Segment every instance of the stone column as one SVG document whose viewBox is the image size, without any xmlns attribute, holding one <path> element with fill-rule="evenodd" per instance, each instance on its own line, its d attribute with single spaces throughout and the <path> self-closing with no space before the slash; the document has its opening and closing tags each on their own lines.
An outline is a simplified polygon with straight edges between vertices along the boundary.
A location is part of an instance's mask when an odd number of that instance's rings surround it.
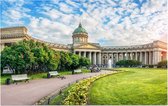
<svg viewBox="0 0 168 106">
<path fill-rule="evenodd" d="M 153 65 L 154 58 L 153 57 L 153 51 L 151 51 L 151 65 Z"/>
<path fill-rule="evenodd" d="M 123 60 L 126 60 L 126 56 L 124 52 L 123 55 Z"/>
<path fill-rule="evenodd" d="M 118 51 L 116 54 L 116 62 L 118 62 Z"/>
<path fill-rule="evenodd" d="M 132 57 L 130 56 L 132 56 L 130 51 L 129 53 L 129 59 L 130 61 Z"/>
<path fill-rule="evenodd" d="M 114 61 L 113 52 L 111 56 L 112 63 L 113 65 Z"/>
<path fill-rule="evenodd" d="M 153 52 L 154 54 L 153 53 L 154 62 L 152 63 L 157 64 L 159 64 L 157 63 L 161 61 L 161 52 L 159 51 L 155 51 Z"/>
<path fill-rule="evenodd" d="M 147 51 L 147 63 L 149 66 L 149 51 Z"/>
<path fill-rule="evenodd" d="M 130 52 L 130 59 L 133 60 L 133 52 Z"/>
<path fill-rule="evenodd" d="M 145 56 L 144 63 L 147 64 L 147 52 L 145 50 Z"/>
<path fill-rule="evenodd" d="M 151 51 L 149 51 L 149 65 L 153 64 L 152 63 L 151 56 Z"/>
<path fill-rule="evenodd" d="M 91 51 L 90 53 L 89 51 L 89 57 L 91 64 L 92 62 Z"/>
<path fill-rule="evenodd" d="M 157 52 L 153 51 L 153 65 L 155 65 L 156 61 L 155 63 L 156 57 L 155 59 L 156 55 L 156 53 Z"/>
<path fill-rule="evenodd" d="M 135 60 L 139 61 L 138 60 L 138 54 L 139 53 L 135 52 Z"/>
<path fill-rule="evenodd" d="M 94 52 L 93 55 L 93 64 L 96 64 L 96 52 Z"/>
<path fill-rule="evenodd" d="M 81 51 L 79 51 L 79 56 L 81 56 Z"/>
<path fill-rule="evenodd" d="M 162 59 L 161 58 L 161 51 L 158 51 L 158 61 L 159 63 Z"/>
<path fill-rule="evenodd" d="M 125 59 L 128 60 L 128 54 L 129 53 L 125 52 Z"/>
<path fill-rule="evenodd" d="M 123 55 L 125 54 L 121 53 L 121 60 L 124 60 L 124 56 Z"/>
<path fill-rule="evenodd" d="M 98 64 L 101 65 L 101 52 L 99 52 L 98 55 Z"/>
<path fill-rule="evenodd" d="M 142 52 L 140 52 L 140 62 L 144 63 L 142 61 Z"/>
<path fill-rule="evenodd" d="M 121 55 L 122 54 L 118 53 L 118 61 L 122 60 L 121 59 Z"/>
<path fill-rule="evenodd" d="M 86 57 L 86 51 L 84 51 L 84 57 Z"/>
</svg>

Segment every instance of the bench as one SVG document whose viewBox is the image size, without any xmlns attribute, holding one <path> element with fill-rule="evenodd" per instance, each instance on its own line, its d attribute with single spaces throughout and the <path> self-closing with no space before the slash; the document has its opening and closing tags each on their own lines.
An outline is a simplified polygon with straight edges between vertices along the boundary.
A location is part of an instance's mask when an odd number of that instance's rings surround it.
<svg viewBox="0 0 168 106">
<path fill-rule="evenodd" d="M 64 76 L 60 76 L 58 72 L 56 71 L 50 71 L 49 73 L 51 77 L 54 76 L 58 76 L 58 78 L 65 79 L 65 77 Z"/>
<path fill-rule="evenodd" d="M 49 72 L 50 76 L 59 76 L 58 72 L 56 71 L 51 71 Z"/>
<path fill-rule="evenodd" d="M 75 71 L 74 69 L 74 73 L 82 73 L 81 69 L 76 69 Z"/>
<path fill-rule="evenodd" d="M 18 84 L 17 83 L 17 81 L 20 81 L 25 80 L 25 82 L 29 82 L 29 77 L 28 79 L 27 74 L 22 74 L 18 75 L 12 75 L 13 84 L 14 83 Z"/>
</svg>

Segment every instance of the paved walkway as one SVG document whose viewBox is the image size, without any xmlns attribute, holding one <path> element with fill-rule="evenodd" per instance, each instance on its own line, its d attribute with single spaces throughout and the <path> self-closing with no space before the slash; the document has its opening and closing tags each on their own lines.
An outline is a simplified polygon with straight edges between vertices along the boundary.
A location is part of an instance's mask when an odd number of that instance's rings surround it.
<svg viewBox="0 0 168 106">
<path fill-rule="evenodd" d="M 83 74 L 67 75 L 66 76 L 65 75 L 66 79 L 62 80 L 58 78 L 43 79 L 35 80 L 30 80 L 30 82 L 28 83 L 20 82 L 22 83 L 7 85 L 2 85 L 1 88 L 1 104 L 4 105 L 31 105 L 35 103 L 42 98 L 48 95 L 57 90 L 58 90 L 64 86 L 66 86 L 68 84 L 80 79 L 86 78 L 91 76 L 95 76 L 104 73 L 108 73 L 112 71 L 102 71 L 98 73 L 87 73 Z"/>
</svg>

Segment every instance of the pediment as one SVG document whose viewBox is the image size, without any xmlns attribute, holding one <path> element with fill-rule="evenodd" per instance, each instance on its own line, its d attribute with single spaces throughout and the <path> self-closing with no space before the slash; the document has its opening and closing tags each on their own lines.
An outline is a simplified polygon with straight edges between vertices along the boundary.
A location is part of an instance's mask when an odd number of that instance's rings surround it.
<svg viewBox="0 0 168 106">
<path fill-rule="evenodd" d="M 99 49 L 101 48 L 97 46 L 92 44 L 81 44 L 83 45 L 79 45 L 74 48 L 78 49 Z"/>
</svg>

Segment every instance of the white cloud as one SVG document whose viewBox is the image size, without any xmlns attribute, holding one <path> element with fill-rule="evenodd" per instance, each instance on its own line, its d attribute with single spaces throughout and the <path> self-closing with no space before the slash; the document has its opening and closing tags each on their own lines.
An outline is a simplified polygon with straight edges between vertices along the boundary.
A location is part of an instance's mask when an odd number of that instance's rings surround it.
<svg viewBox="0 0 168 106">
<path fill-rule="evenodd" d="M 67 44 L 67 42 L 70 43 L 69 40 L 70 38 L 71 40 L 71 34 L 69 33 L 73 31 L 72 28 L 69 27 L 63 24 L 58 22 L 54 22 L 48 19 L 42 18 L 33 18 L 32 17 L 31 22 L 28 27 L 29 27 L 29 31 L 30 31 L 29 33 L 33 36 L 37 38 L 39 38 L 46 41 L 49 41 L 57 43 L 62 43 Z"/>
<path fill-rule="evenodd" d="M 72 7 L 71 7 L 64 3 L 60 3 L 59 6 L 61 11 L 65 12 L 66 13 L 72 13 L 73 11 Z"/>
<path fill-rule="evenodd" d="M 89 34 L 89 38 L 90 42 L 96 42 L 101 41 L 100 43 L 104 45 L 122 45 L 139 44 L 152 42 L 153 40 L 162 39 L 167 37 L 167 33 L 166 31 L 168 27 L 167 17 L 168 17 L 166 9 L 166 0 L 154 0 L 148 1 L 143 4 L 141 8 L 137 8 L 138 4 L 132 2 L 132 0 L 123 0 L 118 3 L 110 0 L 89 0 L 88 2 L 82 1 L 82 3 L 75 3 L 74 1 L 68 0 L 64 1 L 67 3 L 61 2 L 58 0 L 52 0 L 52 4 L 44 4 L 36 10 L 34 9 L 39 15 L 35 15 L 29 14 L 31 10 L 25 7 L 24 8 L 25 1 L 21 0 L 20 4 L 18 3 L 14 6 L 3 12 L 5 18 L 3 22 L 10 26 L 12 25 L 25 24 L 24 20 L 21 19 L 27 17 L 30 21 L 27 25 L 32 36 L 45 40 L 57 43 L 65 43 L 63 44 L 72 43 L 72 33 L 78 25 L 79 22 L 82 21 L 82 24 Z M 59 9 L 54 6 L 59 5 Z M 117 9 L 116 6 L 120 6 Z M 120 14 L 116 14 L 117 11 Z M 10 3 L 17 2 L 14 1 Z"/>
</svg>

